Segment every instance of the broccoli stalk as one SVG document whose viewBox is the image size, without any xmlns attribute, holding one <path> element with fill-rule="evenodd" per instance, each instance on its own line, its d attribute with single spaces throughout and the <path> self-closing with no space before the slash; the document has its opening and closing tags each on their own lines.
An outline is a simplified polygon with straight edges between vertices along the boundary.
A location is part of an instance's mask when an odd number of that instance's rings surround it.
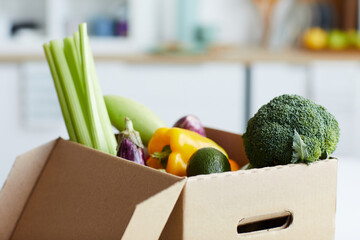
<svg viewBox="0 0 360 240">
<path fill-rule="evenodd" d="M 243 135 L 245 150 L 250 162 L 253 167 L 264 167 L 282 164 L 297 163 L 309 163 L 321 159 L 326 159 L 336 148 L 339 138 L 339 128 L 338 123 L 334 117 L 322 106 L 316 104 L 310 100 L 296 95 L 283 95 L 273 99 L 267 104 L 261 107 L 255 115 L 249 120 L 245 134 Z"/>
</svg>

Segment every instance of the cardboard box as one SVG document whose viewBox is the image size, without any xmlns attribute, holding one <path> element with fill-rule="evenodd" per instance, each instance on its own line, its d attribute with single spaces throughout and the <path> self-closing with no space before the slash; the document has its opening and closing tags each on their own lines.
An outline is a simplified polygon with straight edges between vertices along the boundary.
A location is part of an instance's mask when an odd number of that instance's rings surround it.
<svg viewBox="0 0 360 240">
<path fill-rule="evenodd" d="M 90 149 L 80 145 L 60 138 L 18 157 L 0 194 L 0 240 L 11 239 L 81 239 L 192 239 L 272 239 L 276 240 L 305 239 L 328 240 L 334 238 L 337 172 L 337 160 L 333 159 L 316 162 L 310 165 L 301 164 L 272 167 L 183 178 L 168 174 Z M 241 136 L 234 134 L 211 129 L 207 129 L 208 136 L 216 141 L 226 149 L 230 157 L 243 164 L 247 161 L 244 151 Z"/>
</svg>

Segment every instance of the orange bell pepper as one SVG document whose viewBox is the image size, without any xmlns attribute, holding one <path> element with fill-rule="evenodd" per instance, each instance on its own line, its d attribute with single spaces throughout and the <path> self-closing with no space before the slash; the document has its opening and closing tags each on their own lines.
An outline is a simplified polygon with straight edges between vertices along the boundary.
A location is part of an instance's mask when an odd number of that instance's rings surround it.
<svg viewBox="0 0 360 240">
<path fill-rule="evenodd" d="M 231 171 L 236 171 L 240 169 L 240 168 L 239 164 L 235 161 L 231 159 L 229 159 L 230 167 L 231 167 Z"/>
</svg>

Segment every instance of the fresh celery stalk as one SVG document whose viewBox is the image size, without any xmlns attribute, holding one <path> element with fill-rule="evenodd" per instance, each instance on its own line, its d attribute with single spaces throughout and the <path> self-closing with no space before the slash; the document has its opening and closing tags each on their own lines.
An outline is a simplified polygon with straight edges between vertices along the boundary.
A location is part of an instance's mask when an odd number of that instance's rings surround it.
<svg viewBox="0 0 360 240">
<path fill-rule="evenodd" d="M 103 96 L 97 76 L 95 69 L 95 66 L 93 61 L 91 61 L 93 67 L 92 68 L 93 72 L 94 80 L 95 95 L 100 118 L 103 129 L 110 154 L 116 155 L 117 153 L 116 148 L 117 150 L 117 142 L 114 134 L 113 131 L 111 123 L 107 110 Z"/>
<path fill-rule="evenodd" d="M 99 115 L 103 132 L 104 132 L 105 137 L 108 148 L 108 152 L 111 154 L 116 155 L 117 151 L 116 152 L 117 146 L 117 142 L 113 132 L 111 122 L 108 114 L 103 96 L 97 75 L 94 60 L 89 42 L 88 41 L 88 36 L 84 39 L 86 40 L 88 45 L 87 50 L 87 55 L 89 63 L 89 69 L 91 70 L 91 74 L 93 82 L 95 96 Z M 86 28 L 86 24 L 81 24 L 80 29 Z M 81 34 L 83 30 L 80 30 L 80 34 Z"/>
<path fill-rule="evenodd" d="M 73 37 L 68 37 L 63 40 L 64 46 L 64 51 L 66 59 L 73 79 L 76 90 L 80 100 L 80 102 L 83 102 L 84 97 L 85 99 L 84 92 L 84 87 L 83 78 L 80 59 L 75 45 L 75 41 Z"/>
<path fill-rule="evenodd" d="M 86 101 L 83 76 L 81 64 L 81 62 L 75 45 L 75 41 L 73 37 L 68 37 L 63 40 L 64 48 L 64 52 L 66 59 L 74 84 L 79 100 L 84 117 L 86 123 L 87 129 L 90 129 L 90 124 L 87 115 L 88 115 L 88 111 Z"/>
<path fill-rule="evenodd" d="M 65 123 L 69 136 L 70 140 L 76 142 L 78 141 L 76 135 L 74 127 L 74 125 L 72 122 L 69 110 L 60 81 L 53 58 L 52 54 L 51 53 L 49 44 L 45 43 L 43 46 L 48 64 L 51 72 L 55 87 L 57 93 L 60 106 Z"/>
<path fill-rule="evenodd" d="M 79 27 L 80 41 L 81 59 L 84 82 L 86 101 L 88 108 L 87 116 L 89 121 L 90 130 L 90 134 L 94 148 L 101 151 L 109 153 L 109 150 L 104 133 L 101 122 L 98 109 L 95 95 L 94 82 L 94 78 L 90 59 L 89 58 L 89 49 L 88 51 L 89 45 L 87 35 L 87 31 L 86 24 L 81 24 Z"/>
<path fill-rule="evenodd" d="M 93 147 L 91 139 L 87 126 L 83 111 L 82 110 L 79 97 L 75 88 L 71 73 L 65 56 L 63 47 L 60 41 L 56 40 L 50 41 L 50 48 L 58 75 L 69 111 L 78 142 L 85 145 L 89 147 Z"/>
<path fill-rule="evenodd" d="M 63 40 L 63 44 L 57 40 L 51 41 L 50 44 L 44 44 L 44 48 L 48 63 L 51 71 L 66 125 L 71 140 L 110 154 L 116 155 L 117 142 L 113 133 L 110 120 L 97 76 L 94 62 L 87 33 L 87 27 L 85 23 L 79 25 L 79 32 L 75 32 L 72 37 L 68 37 Z"/>
<path fill-rule="evenodd" d="M 78 31 L 76 32 L 74 32 L 73 35 L 75 45 L 77 52 L 76 50 L 78 57 L 78 58 L 80 62 L 81 65 L 81 57 L 80 42 L 80 36 Z"/>
</svg>

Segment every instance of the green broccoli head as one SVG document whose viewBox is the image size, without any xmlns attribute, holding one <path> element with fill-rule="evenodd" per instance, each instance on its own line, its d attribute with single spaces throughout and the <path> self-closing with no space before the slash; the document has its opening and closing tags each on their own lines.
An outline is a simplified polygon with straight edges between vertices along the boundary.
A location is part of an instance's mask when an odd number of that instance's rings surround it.
<svg viewBox="0 0 360 240">
<path fill-rule="evenodd" d="M 307 163 L 326 158 L 335 150 L 339 139 L 339 128 L 338 123 L 334 117 L 322 106 L 316 104 L 310 100 L 297 95 L 283 95 L 273 99 L 267 104 L 261 107 L 255 115 L 249 120 L 245 134 L 243 135 L 245 150 L 250 162 L 253 167 L 261 167 L 301 162 Z"/>
</svg>

